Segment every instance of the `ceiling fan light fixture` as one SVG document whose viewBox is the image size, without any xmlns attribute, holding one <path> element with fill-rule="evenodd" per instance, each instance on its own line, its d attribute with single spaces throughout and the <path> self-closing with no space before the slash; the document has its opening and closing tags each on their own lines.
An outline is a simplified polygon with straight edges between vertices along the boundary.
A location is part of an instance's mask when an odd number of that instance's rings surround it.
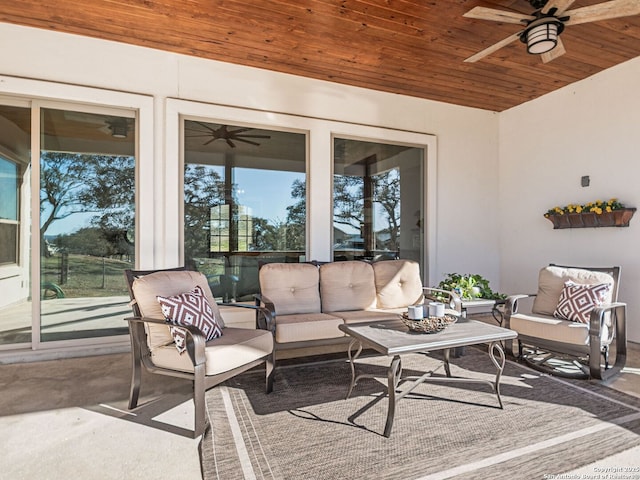
<svg viewBox="0 0 640 480">
<path fill-rule="evenodd" d="M 113 121 L 109 123 L 109 127 L 111 134 L 114 138 L 127 138 L 128 132 L 128 125 L 126 119 L 119 120 Z"/>
<path fill-rule="evenodd" d="M 557 22 L 550 21 L 550 22 L 539 24 L 526 31 L 526 40 L 528 53 L 533 54 L 542 54 L 550 51 L 555 48 L 558 42 L 559 31 Z"/>
</svg>

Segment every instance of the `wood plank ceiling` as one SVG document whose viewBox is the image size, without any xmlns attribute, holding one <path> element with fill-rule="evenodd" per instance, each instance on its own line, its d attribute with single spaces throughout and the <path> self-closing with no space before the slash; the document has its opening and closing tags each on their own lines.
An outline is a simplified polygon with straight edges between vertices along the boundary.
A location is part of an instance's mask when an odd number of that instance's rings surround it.
<svg viewBox="0 0 640 480">
<path fill-rule="evenodd" d="M 53 2 L 38 0 L 0 0 L 0 21 L 83 35 L 356 86 L 495 111 L 503 111 L 640 55 L 640 15 L 567 27 L 561 36 L 568 53 L 545 65 L 537 56 L 527 54 L 524 44 L 517 41 L 476 63 L 463 63 L 464 59 L 521 29 L 517 25 L 464 18 L 463 13 L 478 5 L 530 14 L 533 10 L 526 0 L 134 0 L 57 0 Z M 594 4 L 606 0 L 576 0 L 571 9 Z"/>
</svg>

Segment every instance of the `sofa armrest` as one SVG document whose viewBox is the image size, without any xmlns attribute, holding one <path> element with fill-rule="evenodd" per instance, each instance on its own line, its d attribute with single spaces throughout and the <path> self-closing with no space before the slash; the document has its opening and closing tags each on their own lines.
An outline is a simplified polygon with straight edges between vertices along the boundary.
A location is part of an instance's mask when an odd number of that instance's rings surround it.
<svg viewBox="0 0 640 480">
<path fill-rule="evenodd" d="M 270 331 L 275 334 L 276 325 L 277 321 L 276 313 L 274 304 L 269 298 L 262 294 L 254 294 L 255 302 L 255 306 L 260 309 L 257 315 L 257 323 L 261 322 L 260 317 L 263 317 L 264 319 L 266 329 Z"/>
<path fill-rule="evenodd" d="M 256 329 L 261 329 L 271 331 L 273 331 L 271 327 L 274 322 L 273 321 L 274 316 L 268 308 L 257 303 L 253 305 L 234 303 L 226 303 L 217 303 L 218 306 L 225 306 L 239 308 L 251 309 L 256 311 Z"/>
<path fill-rule="evenodd" d="M 462 311 L 462 302 L 460 296 L 456 292 L 433 287 L 423 287 L 423 293 L 426 298 L 435 298 L 442 301 L 443 303 L 447 303 L 449 307 L 459 313 L 463 312 Z"/>
</svg>

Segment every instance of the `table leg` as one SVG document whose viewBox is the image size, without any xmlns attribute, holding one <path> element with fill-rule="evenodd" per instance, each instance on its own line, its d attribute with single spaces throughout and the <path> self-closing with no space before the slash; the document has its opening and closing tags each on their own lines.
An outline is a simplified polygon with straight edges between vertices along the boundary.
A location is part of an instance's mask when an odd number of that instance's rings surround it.
<svg viewBox="0 0 640 480">
<path fill-rule="evenodd" d="M 363 347 L 361 342 L 354 338 L 351 341 L 348 348 L 348 356 L 350 364 L 351 370 L 351 381 L 349 389 L 346 398 L 349 398 L 355 385 L 356 385 L 357 381 L 355 369 L 355 362 L 358 357 L 362 351 Z M 356 355 L 352 355 L 352 349 L 355 344 L 358 344 L 358 348 L 355 354 Z"/>
<path fill-rule="evenodd" d="M 449 361 L 450 357 L 450 349 L 445 349 L 443 353 L 443 360 L 445 371 L 447 377 L 451 377 L 450 365 Z"/>
<path fill-rule="evenodd" d="M 498 401 L 501 409 L 503 409 L 503 404 L 500 395 L 500 381 L 502 373 L 503 372 L 506 360 L 505 354 L 500 342 L 492 342 L 489 344 L 488 351 L 489 355 L 497 370 L 495 382 L 494 386 Z"/>
<path fill-rule="evenodd" d="M 399 355 L 395 355 L 389 367 L 388 372 L 388 412 L 384 432 L 384 436 L 388 438 L 390 435 L 394 419 L 397 400 L 396 399 L 396 389 L 400 380 L 402 370 L 401 359 Z"/>
</svg>

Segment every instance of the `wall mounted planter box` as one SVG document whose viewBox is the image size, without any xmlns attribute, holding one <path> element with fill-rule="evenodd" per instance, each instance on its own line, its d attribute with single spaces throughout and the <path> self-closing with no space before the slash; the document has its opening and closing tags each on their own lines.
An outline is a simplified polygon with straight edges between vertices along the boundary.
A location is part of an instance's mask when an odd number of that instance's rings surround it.
<svg viewBox="0 0 640 480">
<path fill-rule="evenodd" d="M 576 213 L 572 213 L 561 215 L 551 215 L 544 217 L 553 223 L 554 229 L 575 228 L 615 227 L 627 227 L 637 208 L 623 208 L 625 209 L 615 210 L 611 212 L 604 212 L 600 215 L 593 212 Z"/>
</svg>

